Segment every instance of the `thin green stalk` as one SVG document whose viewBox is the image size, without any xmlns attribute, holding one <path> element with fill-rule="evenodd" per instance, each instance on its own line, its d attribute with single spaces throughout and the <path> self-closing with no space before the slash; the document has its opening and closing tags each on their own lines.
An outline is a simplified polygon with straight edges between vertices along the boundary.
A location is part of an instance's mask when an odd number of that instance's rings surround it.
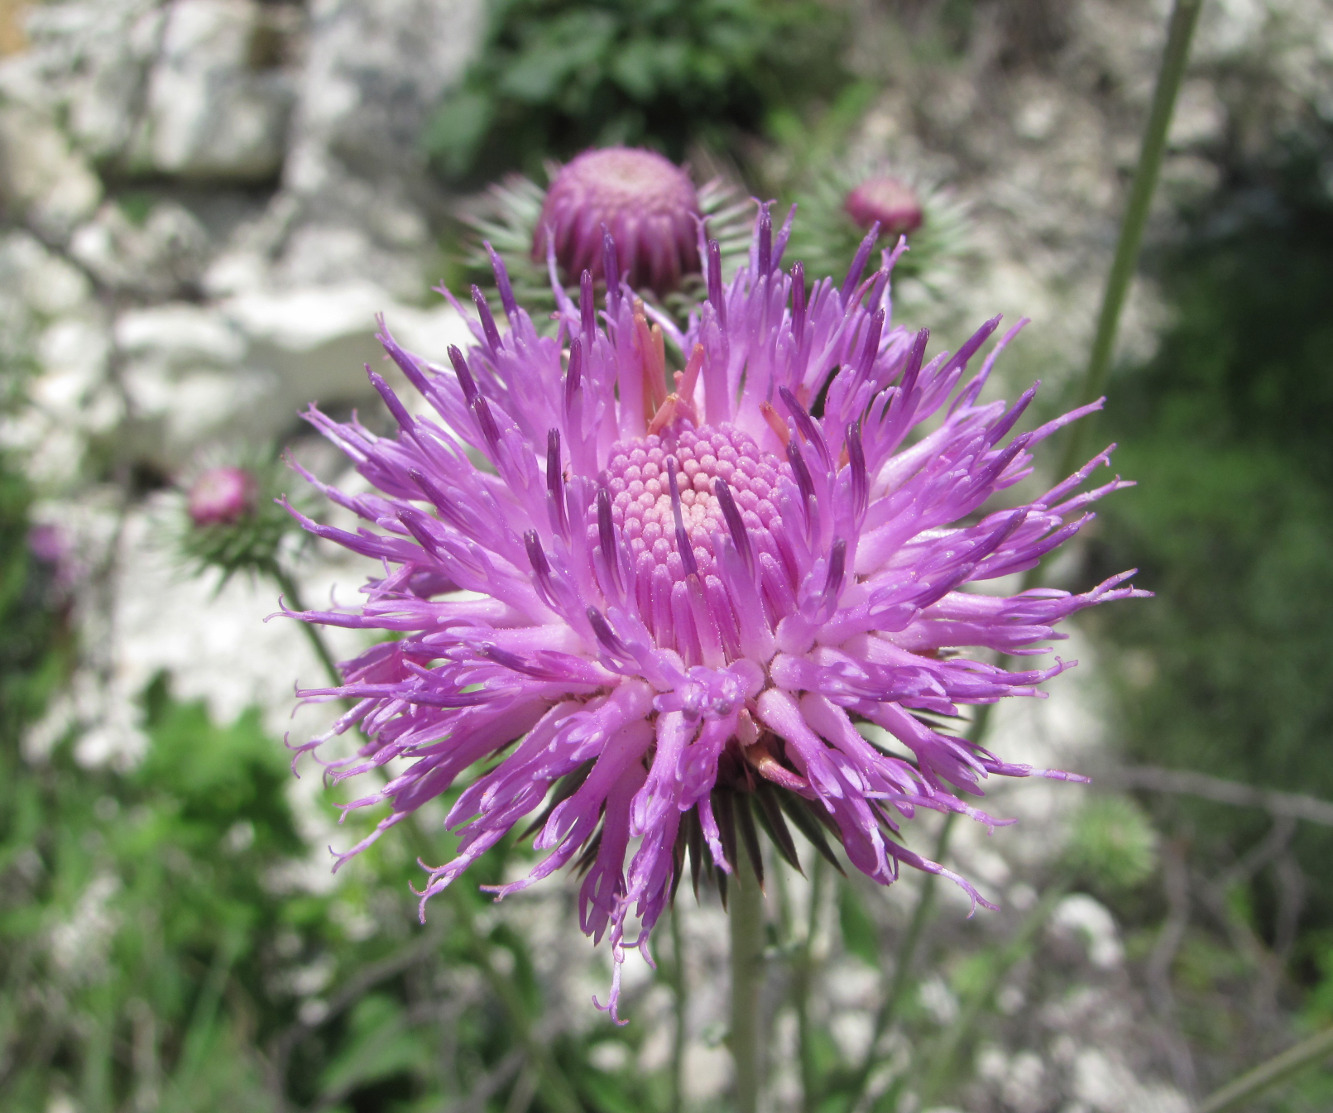
<svg viewBox="0 0 1333 1113">
<path fill-rule="evenodd" d="M 529 1068 L 538 1072 L 543 1083 L 543 1099 L 551 1108 L 563 1113 L 581 1113 L 583 1106 L 575 1090 L 549 1047 L 537 1037 L 518 988 L 494 963 L 489 943 L 477 932 L 467 893 L 451 888 L 445 891 L 454 895 L 452 905 L 460 924 L 465 928 L 470 956 L 508 1017 L 514 1036 L 524 1051 Z"/>
<path fill-rule="evenodd" d="M 1094 401 L 1104 393 L 1121 313 L 1137 263 L 1153 195 L 1159 175 L 1168 131 L 1202 0 L 1175 0 L 1153 99 L 1111 269 L 1108 274 L 1092 350 L 1077 401 L 1078 406 Z M 871 1044 L 855 1076 L 847 1109 L 853 1110 L 863 1098 L 874 1066 L 877 1046 L 893 1022 L 902 999 L 919 967 L 917 950 L 932 913 L 937 877 L 926 875 L 910 924 L 900 946 L 892 983 L 876 1017 Z M 1081 461 L 1088 422 L 1082 422 L 1065 431 L 1065 447 L 1056 475 L 1069 475 Z M 993 704 L 980 705 L 968 736 L 971 743 L 980 744 L 988 732 Z M 949 814 L 942 826 L 934 856 L 937 862 L 944 860 L 957 814 Z M 1038 577 L 1035 569 L 1024 574 L 1021 591 L 1034 586 Z"/>
<path fill-rule="evenodd" d="M 300 626 L 312 647 L 334 687 L 342 687 L 343 679 L 334 657 L 316 626 L 310 622 L 300 621 Z M 290 608 L 299 612 L 307 609 L 303 603 L 299 589 L 294 579 L 285 570 L 275 563 L 270 572 Z"/>
<path fill-rule="evenodd" d="M 984 1012 L 990 1007 L 1004 977 L 1025 954 L 1032 939 L 1049 919 L 1056 906 L 1067 892 L 1068 884 L 1062 881 L 1050 887 L 1027 915 L 1013 936 L 990 964 L 984 983 L 967 1000 L 958 1018 L 944 1034 L 921 1089 L 920 1100 L 923 1106 L 930 1106 L 939 1098 L 956 1075 L 959 1056 L 971 1039 L 979 1025 Z"/>
<path fill-rule="evenodd" d="M 794 960 L 792 997 L 797 1022 L 799 1058 L 803 1100 L 802 1107 L 809 1113 L 817 1108 L 821 1096 L 810 1013 L 810 998 L 814 975 L 814 957 L 813 948 L 822 898 L 823 882 L 826 872 L 824 859 L 816 855 L 811 865 L 809 901 L 805 934 Z"/>
<path fill-rule="evenodd" d="M 924 930 L 932 915 L 938 878 L 936 874 L 925 874 L 922 878 L 916 905 L 895 957 L 893 978 L 875 1017 L 872 1034 L 864 1056 L 853 1077 L 846 1106 L 848 1113 L 856 1109 L 864 1097 L 877 1060 L 878 1046 L 896 1018 L 899 1007 L 908 987 L 918 972 L 917 952 Z M 941 862 L 947 853 L 957 813 L 950 812 L 945 818 L 938 835 L 933 857 L 936 862 Z"/>
<path fill-rule="evenodd" d="M 1172 114 L 1187 63 L 1192 36 L 1203 0 L 1175 0 L 1157 81 L 1115 253 L 1107 279 L 1087 370 L 1077 404 L 1089 404 L 1103 395 L 1109 373 L 1120 316 L 1135 270 L 1163 157 Z M 1083 421 L 1069 430 L 1058 475 L 1069 475 L 1082 461 L 1083 443 L 1088 435 L 1089 422 Z"/>
<path fill-rule="evenodd" d="M 763 976 L 763 892 L 748 855 L 743 851 L 735 855 L 735 868 L 728 886 L 731 983 L 731 1028 L 729 1042 L 735 1066 L 736 1113 L 758 1113 L 760 1106 L 762 1039 L 759 1007 Z"/>
<path fill-rule="evenodd" d="M 683 1106 L 683 1068 L 687 1029 L 686 1020 L 688 1000 L 685 970 L 685 952 L 680 920 L 681 914 L 679 905 L 673 903 L 669 913 L 669 920 L 673 962 L 670 974 L 670 980 L 674 1001 L 674 1020 L 669 1070 L 669 1113 L 681 1113 Z"/>
<path fill-rule="evenodd" d="M 1333 1027 L 1312 1036 L 1282 1053 L 1266 1061 L 1214 1093 L 1197 1106 L 1196 1113 L 1220 1113 L 1248 1106 L 1249 1101 L 1262 1092 L 1333 1055 Z"/>
<path fill-rule="evenodd" d="M 878 1045 L 896 1018 L 903 998 L 925 962 L 918 952 L 923 934 L 933 914 L 939 875 L 927 874 L 923 877 L 916 906 L 895 958 L 893 978 L 875 1018 L 871 1039 L 864 1057 L 854 1075 L 846 1108 L 851 1113 L 864 1097 L 875 1065 Z M 948 852 L 958 813 L 949 812 L 942 823 L 933 852 L 933 861 L 942 864 Z M 979 744 L 988 731 L 993 704 L 983 704 L 978 706 L 967 737 L 973 744 Z"/>
</svg>

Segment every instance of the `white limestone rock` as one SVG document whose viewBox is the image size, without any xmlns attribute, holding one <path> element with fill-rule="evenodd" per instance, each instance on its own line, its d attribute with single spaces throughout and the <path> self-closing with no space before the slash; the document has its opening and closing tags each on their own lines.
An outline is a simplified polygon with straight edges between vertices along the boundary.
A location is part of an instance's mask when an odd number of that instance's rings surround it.
<svg viewBox="0 0 1333 1113">
<path fill-rule="evenodd" d="M 372 180 L 390 179 L 419 168 L 418 143 L 422 127 L 443 92 L 459 80 L 480 39 L 484 17 L 483 5 L 476 0 L 385 0 L 370 7 L 355 0 L 313 0 L 298 104 L 293 122 L 292 151 L 284 173 L 284 186 L 304 195 L 334 191 L 337 177 L 346 173 Z"/>
<path fill-rule="evenodd" d="M 142 221 L 131 219 L 122 206 L 111 201 L 103 205 L 92 220 L 78 228 L 70 240 L 70 253 L 106 287 L 150 299 L 164 299 L 195 291 L 210 251 L 206 230 L 187 208 L 166 198 L 153 203 Z"/>
<path fill-rule="evenodd" d="M 1106 907 L 1087 894 L 1075 893 L 1062 898 L 1051 916 L 1050 929 L 1054 935 L 1075 939 L 1085 948 L 1088 959 L 1094 967 L 1103 970 L 1115 969 L 1124 962 L 1124 950 L 1113 916 Z"/>
<path fill-rule="evenodd" d="M 50 116 L 20 103 L 0 103 L 0 209 L 25 220 L 46 235 L 62 238 L 79 222 L 88 218 L 96 208 L 102 196 L 101 182 L 86 161 L 75 149 Z"/>
<path fill-rule="evenodd" d="M 282 35 L 286 28 L 269 26 L 274 16 L 254 0 L 178 0 L 169 8 L 159 51 L 147 85 L 142 126 L 130 155 L 130 169 L 199 180 L 263 181 L 277 175 L 284 155 L 287 121 L 294 95 L 291 73 L 272 63 L 278 59 L 256 51 L 266 37 Z"/>
</svg>

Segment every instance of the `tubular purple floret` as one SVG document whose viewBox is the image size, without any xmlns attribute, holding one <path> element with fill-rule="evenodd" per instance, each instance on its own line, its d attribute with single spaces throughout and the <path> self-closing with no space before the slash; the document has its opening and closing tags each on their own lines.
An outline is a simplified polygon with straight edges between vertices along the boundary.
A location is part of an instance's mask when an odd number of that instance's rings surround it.
<svg viewBox="0 0 1333 1113">
<path fill-rule="evenodd" d="M 546 471 L 547 488 L 552 510 L 552 528 L 563 538 L 569 538 L 569 524 L 565 496 L 565 488 L 561 457 L 561 442 L 560 433 L 557 428 L 551 428 L 548 432 Z"/>
<path fill-rule="evenodd" d="M 415 358 L 400 347 L 389 332 L 382 314 L 375 316 L 378 328 L 376 339 L 403 372 L 413 387 L 425 398 L 432 399 L 434 391 L 432 386 Z"/>
<path fill-rule="evenodd" d="M 793 336 L 799 339 L 804 336 L 806 323 L 806 292 L 804 266 L 798 259 L 793 265 L 791 271 L 791 299 L 792 303 L 791 318 L 791 331 Z"/>
<path fill-rule="evenodd" d="M 786 450 L 787 458 L 791 467 L 808 517 L 811 511 L 811 505 L 816 497 L 813 481 L 796 440 L 792 439 L 788 444 Z"/>
<path fill-rule="evenodd" d="M 512 327 L 516 324 L 519 308 L 515 299 L 506 267 L 500 257 L 493 249 L 489 241 L 483 241 L 483 245 L 489 258 L 502 304 Z"/>
<path fill-rule="evenodd" d="M 879 353 L 879 347 L 886 316 L 884 308 L 880 307 L 872 314 L 866 330 L 864 342 L 856 366 L 857 375 L 864 376 L 869 374 Z"/>
<path fill-rule="evenodd" d="M 779 387 L 779 395 L 786 406 L 803 438 L 814 447 L 825 470 L 831 471 L 833 462 L 826 443 L 815 421 L 787 387 Z"/>
<path fill-rule="evenodd" d="M 900 385 L 904 394 L 910 394 L 915 387 L 924 363 L 924 357 L 930 334 L 929 329 L 922 327 L 915 335 L 911 349 L 900 379 Z"/>
<path fill-rule="evenodd" d="M 579 338 L 574 337 L 570 344 L 568 366 L 566 372 L 564 395 L 564 406 L 566 415 L 570 415 L 580 387 L 583 357 L 583 347 Z"/>
<path fill-rule="evenodd" d="M 596 334 L 596 304 L 594 292 L 594 281 L 591 271 L 585 268 L 580 274 L 580 284 L 579 307 L 581 316 L 582 334 L 587 343 L 591 343 Z M 574 338 L 573 343 L 577 343 L 577 338 Z"/>
<path fill-rule="evenodd" d="M 586 616 L 599 643 L 610 653 L 623 660 L 632 662 L 632 655 L 630 649 L 615 633 L 600 610 L 593 606 L 588 606 Z"/>
<path fill-rule="evenodd" d="M 460 511 L 454 499 L 448 496 L 430 476 L 415 468 L 408 470 L 408 478 L 417 486 L 445 520 L 466 536 L 470 534 L 473 525 Z"/>
<path fill-rule="evenodd" d="M 667 457 L 666 467 L 675 526 L 675 535 L 676 545 L 687 575 L 695 575 L 699 570 L 689 535 L 684 526 L 677 472 L 679 466 L 676 457 Z"/>
<path fill-rule="evenodd" d="M 599 548 L 613 589 L 617 595 L 623 595 L 625 590 L 620 568 L 619 547 L 616 542 L 610 493 L 604 485 L 597 489 L 596 501 Z"/>
<path fill-rule="evenodd" d="M 766 277 L 772 273 L 772 222 L 769 203 L 764 203 L 759 206 L 755 244 L 754 267 L 752 278 L 756 279 Z"/>
<path fill-rule="evenodd" d="M 993 443 L 997 443 L 1009 433 L 1035 397 L 1037 389 L 1037 383 L 1024 392 L 1004 416 L 991 427 L 990 438 Z M 1024 448 L 1033 441 L 1032 434 L 1025 434 L 1020 438 Z"/>
<path fill-rule="evenodd" d="M 851 492 L 854 517 L 858 525 L 866 514 L 869 504 L 869 480 L 861 435 L 861 422 L 857 421 L 848 426 L 846 439 L 851 479 Z"/>
<path fill-rule="evenodd" d="M 706 282 L 707 288 L 707 301 L 718 315 L 718 321 L 722 328 L 726 329 L 726 311 L 723 289 L 720 245 L 718 241 L 712 239 L 708 245 Z"/>
<path fill-rule="evenodd" d="M 490 404 L 484 396 L 478 395 L 471 401 L 471 408 L 476 419 L 478 428 L 484 439 L 493 459 L 499 454 L 500 438 L 500 431 L 490 408 Z"/>
<path fill-rule="evenodd" d="M 612 317 L 618 312 L 621 294 L 620 285 L 622 276 L 615 242 L 611 234 L 603 227 L 603 273 L 607 287 L 607 307 Z"/>
<path fill-rule="evenodd" d="M 719 504 L 733 544 L 749 575 L 754 575 L 754 558 L 749 536 L 739 510 L 733 498 L 729 487 L 725 480 L 719 477 L 714 480 L 714 491 Z"/>
<path fill-rule="evenodd" d="M 842 588 L 845 574 L 847 543 L 844 538 L 835 538 L 831 547 L 827 569 L 827 574 L 823 592 L 826 601 L 835 600 Z"/>
<path fill-rule="evenodd" d="M 471 296 L 489 348 L 493 355 L 499 352 L 501 345 L 501 338 L 496 324 L 484 294 L 478 286 L 471 286 Z"/>
<path fill-rule="evenodd" d="M 416 419 L 410 415 L 400 400 L 381 376 L 367 364 L 364 367 L 372 386 L 380 396 L 396 422 L 401 429 L 415 440 L 418 440 L 416 429 Z"/>
<path fill-rule="evenodd" d="M 989 320 L 968 339 L 948 361 L 937 377 L 942 380 L 947 379 L 950 374 L 965 367 L 972 357 L 981 346 L 994 332 L 1002 320 L 1002 316 L 998 315 Z M 969 404 L 961 401 L 967 397 L 967 392 L 963 392 L 950 412 Z"/>
<path fill-rule="evenodd" d="M 447 353 L 456 374 L 466 402 L 470 406 L 478 396 L 478 390 L 476 384 L 462 352 L 456 346 L 450 345 Z"/>
<path fill-rule="evenodd" d="M 551 569 L 537 531 L 531 528 L 523 534 L 525 548 L 535 577 L 535 584 L 545 603 L 554 610 L 558 610 L 555 588 L 551 576 Z"/>
<path fill-rule="evenodd" d="M 855 255 L 840 289 L 839 294 L 844 303 L 848 302 L 851 294 L 858 286 L 879 235 L 879 223 L 875 222 L 860 245 Z"/>
</svg>

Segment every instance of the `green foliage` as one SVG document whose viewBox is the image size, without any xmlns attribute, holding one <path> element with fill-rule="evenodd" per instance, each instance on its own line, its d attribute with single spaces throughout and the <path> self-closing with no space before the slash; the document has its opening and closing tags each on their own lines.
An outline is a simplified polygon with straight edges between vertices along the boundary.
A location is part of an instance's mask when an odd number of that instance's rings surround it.
<svg viewBox="0 0 1333 1113">
<path fill-rule="evenodd" d="M 1141 566 L 1138 582 L 1158 592 L 1151 606 L 1118 609 L 1100 618 L 1120 652 L 1110 655 L 1126 697 L 1120 701 L 1131 756 L 1148 762 L 1197 769 L 1242 782 L 1333 798 L 1333 766 L 1320 755 L 1333 730 L 1333 437 L 1333 322 L 1327 311 L 1333 300 L 1333 204 L 1307 187 L 1319 181 L 1310 162 L 1297 157 L 1284 173 L 1255 172 L 1242 209 L 1213 205 L 1199 234 L 1163 264 L 1163 286 L 1178 315 L 1156 358 L 1118 382 L 1108 410 L 1118 470 L 1140 484 L 1107 504 L 1102 542 L 1105 567 Z M 1199 802 L 1172 802 L 1170 813 L 1197 829 L 1203 849 L 1229 857 L 1242 853 L 1267 830 L 1266 816 Z M 1326 869 L 1333 833 L 1303 826 L 1295 842 L 1311 888 L 1307 911 L 1324 923 L 1333 912 L 1333 883 Z M 1272 905 L 1261 888 L 1256 914 L 1262 927 Z"/>
<path fill-rule="evenodd" d="M 24 727 L 38 715 L 63 674 L 69 641 L 54 580 L 56 570 L 37 561 L 28 548 L 30 492 L 21 475 L 0 455 L 0 746 L 15 746 Z"/>
<path fill-rule="evenodd" d="M 280 1108 L 409 1111 L 454 1108 L 483 1083 L 493 1096 L 475 1108 L 501 1111 L 516 1087 L 536 1084 L 533 1111 L 568 1108 L 545 1097 L 551 1070 L 579 1109 L 616 1111 L 662 1108 L 663 1079 L 603 1072 L 589 1064 L 586 1044 L 594 1038 L 633 1044 L 646 1034 L 602 1025 L 581 1036 L 557 1032 L 549 1052 L 531 1036 L 551 1008 L 530 942 L 504 918 L 481 918 L 491 899 L 472 885 L 460 885 L 434 901 L 429 928 L 415 927 L 416 902 L 407 888 L 413 851 L 433 860 L 445 854 L 422 836 L 409 852 L 407 829 L 367 851 L 328 888 L 294 880 L 328 868 L 323 848 L 308 848 L 291 809 L 289 757 L 252 708 L 230 723 L 215 723 L 202 703 L 178 701 L 160 677 L 141 701 L 148 749 L 132 772 L 79 766 L 72 735 L 40 762 L 21 757 L 16 724 L 6 722 L 0 744 L 0 1109 L 40 1113 L 62 1094 L 90 1113 L 150 1108 L 168 1113 L 259 1113 Z M 512 850 L 498 849 L 473 880 L 499 880 Z"/>
<path fill-rule="evenodd" d="M 839 56 L 844 29 L 838 9 L 809 0 L 599 0 L 581 5 L 549 0 L 493 0 L 487 44 L 460 87 L 444 100 L 429 124 L 422 141 L 435 166 L 448 178 L 481 181 L 517 167 L 534 176 L 547 156 L 566 157 L 592 145 L 628 144 L 656 146 L 678 161 L 696 140 L 725 147 L 738 131 L 757 131 L 773 111 L 834 91 L 846 77 Z"/>
</svg>

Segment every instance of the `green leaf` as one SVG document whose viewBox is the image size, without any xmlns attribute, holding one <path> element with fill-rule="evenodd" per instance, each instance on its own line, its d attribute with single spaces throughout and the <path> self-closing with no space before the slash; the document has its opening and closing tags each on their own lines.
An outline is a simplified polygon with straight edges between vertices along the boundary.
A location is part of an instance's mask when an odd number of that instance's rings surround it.
<svg viewBox="0 0 1333 1113">
<path fill-rule="evenodd" d="M 494 106 L 490 95 L 465 89 L 448 99 L 431 117 L 423 137 L 423 144 L 427 153 L 449 174 L 464 174 L 471 167 L 481 142 L 490 128 L 494 113 Z"/>
<path fill-rule="evenodd" d="M 428 1069 L 432 1052 L 421 1036 L 411 1028 L 403 1005 L 385 994 L 372 994 L 359 1001 L 351 1013 L 349 1024 L 351 1032 L 349 1044 L 321 1075 L 321 1087 L 326 1096 L 341 1097 L 359 1086 L 401 1073 Z"/>
</svg>

